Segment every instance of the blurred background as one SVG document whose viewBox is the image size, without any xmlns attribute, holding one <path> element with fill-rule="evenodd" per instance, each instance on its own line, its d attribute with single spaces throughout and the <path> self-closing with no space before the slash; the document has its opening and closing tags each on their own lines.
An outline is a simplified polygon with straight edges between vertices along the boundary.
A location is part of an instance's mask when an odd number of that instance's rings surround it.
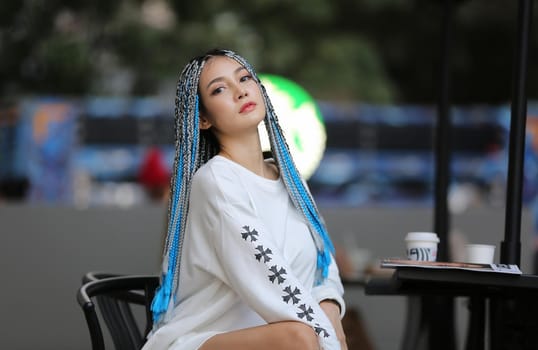
<svg viewBox="0 0 538 350">
<path fill-rule="evenodd" d="M 7 0 L 0 2 L 0 235 L 4 265 L 25 256 L 43 261 L 54 251 L 59 265 L 37 267 L 31 260 L 10 269 L 12 276 L 35 274 L 51 277 L 64 270 L 66 313 L 72 313 L 77 329 L 61 340 L 48 338 L 52 350 L 86 342 L 82 317 L 76 309 L 74 294 L 83 273 L 92 269 L 157 272 L 160 237 L 164 226 L 166 193 L 173 160 L 174 140 L 173 114 L 176 78 L 189 58 L 215 47 L 233 49 L 249 60 L 260 73 L 282 76 L 300 85 L 312 96 L 321 115 L 326 134 L 323 157 L 308 182 L 337 242 L 348 248 L 356 269 L 380 256 L 399 255 L 405 230 L 431 230 L 435 155 L 433 149 L 438 110 L 442 27 L 442 0 L 200 0 L 193 2 L 177 0 Z M 513 62 L 518 2 L 499 0 L 477 1 L 454 0 L 452 43 L 449 53 L 452 152 L 449 202 L 457 237 L 496 243 L 502 238 Z M 528 109 L 524 180 L 523 268 L 531 271 L 538 178 L 538 68 L 535 63 L 538 46 L 538 36 L 531 38 L 528 74 Z M 403 315 L 390 320 L 366 318 L 378 349 L 394 349 L 399 340 Z M 123 248 L 125 235 L 136 234 L 138 246 L 119 260 L 115 252 Z M 13 348 L 34 348 L 13 331 Z M 27 247 L 30 237 L 36 237 L 51 250 Z M 387 307 L 386 299 L 376 297 L 372 297 L 374 307 Z M 380 244 L 386 238 L 396 243 L 389 247 Z M 395 310 L 403 307 L 398 303 L 391 306 Z M 20 255 L 11 249 L 21 247 Z M 13 319 L 0 320 L 13 325 Z"/>
<path fill-rule="evenodd" d="M 321 110 L 327 134 L 326 151 L 317 172 L 310 179 L 311 188 L 322 205 L 388 205 L 407 202 L 431 204 L 433 169 L 433 132 L 436 122 L 440 64 L 442 7 L 439 1 L 399 0 L 234 1 L 203 0 L 195 2 L 157 0 L 87 1 L 4 1 L 0 6 L 0 177 L 2 198 L 49 202 L 74 203 L 81 206 L 106 204 L 133 205 L 145 200 L 143 186 L 160 179 L 140 179 L 143 163 L 157 149 L 163 162 L 160 177 L 169 172 L 173 159 L 173 106 L 176 78 L 188 58 L 214 47 L 232 48 L 244 56 L 262 73 L 280 75 L 297 83 L 312 95 Z M 497 1 L 456 1 L 450 62 L 453 139 L 453 192 L 462 201 L 462 193 L 473 194 L 473 203 L 488 204 L 502 203 L 510 109 L 511 77 L 517 4 Z M 538 97 L 538 71 L 532 63 L 529 68 L 529 100 Z M 529 151 L 535 151 L 535 108 L 529 107 Z M 536 53 L 538 38 L 531 37 L 531 62 Z M 526 191 L 526 201 L 535 196 L 530 181 Z M 534 176 L 536 165 L 526 164 L 530 180 Z"/>
</svg>

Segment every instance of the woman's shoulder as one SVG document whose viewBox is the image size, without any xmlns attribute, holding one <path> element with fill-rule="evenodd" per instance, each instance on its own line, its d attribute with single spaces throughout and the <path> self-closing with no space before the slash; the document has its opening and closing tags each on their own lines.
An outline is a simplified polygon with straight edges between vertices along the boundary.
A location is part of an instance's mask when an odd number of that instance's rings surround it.
<svg viewBox="0 0 538 350">
<path fill-rule="evenodd" d="M 224 158 L 219 156 L 215 156 L 208 161 L 199 168 L 194 175 L 194 179 L 197 181 L 208 182 L 214 183 L 218 180 L 225 179 L 232 179 L 237 177 L 232 166 L 229 161 Z"/>
<path fill-rule="evenodd" d="M 201 190 L 205 192 L 213 192 L 211 193 L 220 192 L 225 193 L 236 192 L 241 186 L 241 181 L 236 170 L 230 162 L 223 158 L 218 156 L 215 156 L 199 168 L 194 175 L 192 183 L 192 190 L 198 191 Z"/>
</svg>

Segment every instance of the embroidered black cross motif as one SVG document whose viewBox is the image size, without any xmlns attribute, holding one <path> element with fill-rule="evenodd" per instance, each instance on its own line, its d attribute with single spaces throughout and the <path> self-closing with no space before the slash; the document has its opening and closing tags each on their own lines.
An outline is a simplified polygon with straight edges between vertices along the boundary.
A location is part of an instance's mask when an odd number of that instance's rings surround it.
<svg viewBox="0 0 538 350">
<path fill-rule="evenodd" d="M 257 240 L 258 232 L 254 229 L 250 230 L 250 227 L 248 226 L 244 226 L 242 227 L 245 231 L 246 232 L 241 232 L 242 238 L 246 241 L 250 236 L 250 241 L 253 242 Z"/>
<path fill-rule="evenodd" d="M 279 285 L 285 281 L 285 278 L 282 276 L 286 274 L 286 270 L 284 268 L 280 268 L 278 271 L 276 265 L 275 265 L 270 268 L 270 271 L 274 273 L 273 275 L 268 275 L 269 279 L 273 284 L 276 279 Z"/>
<path fill-rule="evenodd" d="M 299 306 L 299 308 L 302 312 L 297 313 L 297 316 L 301 319 L 306 317 L 307 321 L 312 321 L 313 319 L 314 318 L 310 315 L 314 313 L 312 308 L 311 307 L 306 305 L 307 304 L 303 304 Z"/>
<path fill-rule="evenodd" d="M 301 294 L 300 290 L 296 287 L 295 288 L 292 292 L 291 287 L 292 286 L 287 286 L 284 290 L 287 294 L 282 297 L 285 302 L 287 303 L 291 300 L 292 300 L 292 304 L 296 304 L 301 300 L 296 296 Z"/>
<path fill-rule="evenodd" d="M 271 261 L 272 258 L 268 255 L 274 254 L 273 253 L 270 248 L 264 249 L 263 250 L 263 246 L 260 245 L 255 248 L 261 253 L 259 254 L 255 254 L 256 258 L 256 260 L 261 261 L 262 257 L 264 263 Z"/>
<path fill-rule="evenodd" d="M 317 323 L 316 323 L 314 327 L 315 332 L 319 335 L 323 335 L 324 339 L 325 338 L 329 337 L 329 333 Z"/>
</svg>

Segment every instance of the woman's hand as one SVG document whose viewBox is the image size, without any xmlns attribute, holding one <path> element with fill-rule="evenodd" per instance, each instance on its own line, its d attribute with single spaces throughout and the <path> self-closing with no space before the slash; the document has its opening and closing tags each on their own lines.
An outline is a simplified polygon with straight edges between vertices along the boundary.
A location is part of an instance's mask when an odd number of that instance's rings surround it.
<svg viewBox="0 0 538 350">
<path fill-rule="evenodd" d="M 341 346 L 341 350 L 348 350 L 347 346 L 345 334 L 343 328 L 340 317 L 340 306 L 335 302 L 331 300 L 324 300 L 319 303 L 321 308 L 325 313 L 329 319 L 335 330 L 337 337 L 340 342 Z"/>
</svg>

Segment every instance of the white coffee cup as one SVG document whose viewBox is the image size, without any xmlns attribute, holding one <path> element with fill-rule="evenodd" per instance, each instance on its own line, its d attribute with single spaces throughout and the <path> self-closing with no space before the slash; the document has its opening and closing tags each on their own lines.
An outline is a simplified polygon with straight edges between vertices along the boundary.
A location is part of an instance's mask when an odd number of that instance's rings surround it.
<svg viewBox="0 0 538 350">
<path fill-rule="evenodd" d="M 438 248 L 439 239 L 436 233 L 430 232 L 408 232 L 405 238 L 407 257 L 409 260 L 424 261 L 436 261 Z"/>
<path fill-rule="evenodd" d="M 465 248 L 466 258 L 466 262 L 470 263 L 485 264 L 490 264 L 494 262 L 494 256 L 496 245 L 478 244 L 466 244 Z"/>
</svg>

